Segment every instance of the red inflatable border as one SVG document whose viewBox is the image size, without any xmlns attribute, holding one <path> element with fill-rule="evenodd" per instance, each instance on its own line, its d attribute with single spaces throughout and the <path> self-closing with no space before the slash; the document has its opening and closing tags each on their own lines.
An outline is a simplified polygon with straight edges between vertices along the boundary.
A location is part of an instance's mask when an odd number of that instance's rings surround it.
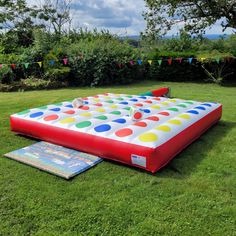
<svg viewBox="0 0 236 236">
<path fill-rule="evenodd" d="M 154 173 L 165 165 L 175 156 L 195 140 L 209 128 L 214 124 L 220 120 L 222 113 L 222 106 L 221 106 L 205 116 L 163 144 L 155 148 L 151 148 L 110 139 L 66 129 L 52 126 L 34 121 L 30 121 L 12 116 L 10 118 L 11 131 L 21 134 L 67 147 L 75 149 L 109 159 L 121 162 L 130 165 L 145 169 Z M 132 154 L 146 158 L 146 167 L 139 166 L 132 163 L 131 156 Z"/>
</svg>

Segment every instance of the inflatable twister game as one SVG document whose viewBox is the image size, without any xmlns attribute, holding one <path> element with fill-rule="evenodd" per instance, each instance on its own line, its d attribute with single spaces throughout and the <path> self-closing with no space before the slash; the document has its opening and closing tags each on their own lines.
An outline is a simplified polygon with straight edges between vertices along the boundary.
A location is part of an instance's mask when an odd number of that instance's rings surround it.
<svg viewBox="0 0 236 236">
<path fill-rule="evenodd" d="M 222 113 L 222 105 L 214 102 L 201 102 L 176 98 L 171 98 L 165 97 L 168 91 L 167 87 L 141 95 L 137 95 L 106 93 L 77 99 L 26 110 L 16 114 L 11 115 L 10 120 L 11 128 L 14 132 L 84 152 L 104 158 L 124 163 L 133 166 L 141 168 L 154 173 L 170 161 L 175 156 L 207 130 L 210 127 L 220 120 Z"/>
</svg>

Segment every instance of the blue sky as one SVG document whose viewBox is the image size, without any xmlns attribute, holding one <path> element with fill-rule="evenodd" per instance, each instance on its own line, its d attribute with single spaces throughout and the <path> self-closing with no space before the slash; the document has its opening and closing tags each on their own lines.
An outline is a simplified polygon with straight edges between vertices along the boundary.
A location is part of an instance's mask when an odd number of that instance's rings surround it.
<svg viewBox="0 0 236 236">
<path fill-rule="evenodd" d="M 122 36 L 125 35 L 136 35 L 145 30 L 146 25 L 144 20 L 142 16 L 142 12 L 145 11 L 145 4 L 143 0 L 72 0 L 72 7 L 71 11 L 73 19 L 73 27 L 86 27 L 89 29 L 98 28 L 99 30 L 103 29 L 107 29 L 111 32 Z M 212 28 L 207 30 L 207 34 L 222 34 L 222 28 L 219 21 Z M 176 34 L 181 27 L 183 23 L 180 23 L 170 31 L 168 35 Z M 43 0 L 29 0 L 27 1 L 34 4 L 38 2 L 43 2 Z M 228 34 L 233 33 L 230 29 L 224 32 Z"/>
</svg>

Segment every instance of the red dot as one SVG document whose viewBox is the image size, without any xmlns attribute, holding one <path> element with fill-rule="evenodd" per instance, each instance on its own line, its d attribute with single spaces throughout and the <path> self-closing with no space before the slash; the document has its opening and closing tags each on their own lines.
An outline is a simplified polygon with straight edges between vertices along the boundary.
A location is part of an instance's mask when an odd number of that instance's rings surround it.
<svg viewBox="0 0 236 236">
<path fill-rule="evenodd" d="M 100 103 L 95 103 L 97 104 L 93 104 L 96 106 L 104 106 Z"/>
<path fill-rule="evenodd" d="M 132 130 L 128 128 L 126 128 L 118 130 L 115 134 L 117 135 L 115 136 L 121 137 L 125 137 L 130 135 L 134 132 Z"/>
<path fill-rule="evenodd" d="M 108 96 L 109 94 L 108 93 L 104 93 L 103 95 Z"/>
<path fill-rule="evenodd" d="M 146 119 L 154 121 L 159 121 L 159 118 L 155 116 L 151 116 Z"/>
<path fill-rule="evenodd" d="M 154 100 L 158 100 L 159 102 L 160 98 L 159 97 L 155 97 L 155 98 L 152 99 Z"/>
<path fill-rule="evenodd" d="M 138 119 L 137 120 L 142 118 L 142 113 L 140 112 L 136 112 L 134 115 L 134 119 Z"/>
<path fill-rule="evenodd" d="M 58 119 L 59 116 L 57 115 L 51 115 L 44 117 L 45 122 L 46 121 L 50 121 Z"/>
<path fill-rule="evenodd" d="M 85 97 L 81 99 L 85 100 L 89 100 L 88 99 L 87 97 Z"/>
<path fill-rule="evenodd" d="M 133 125 L 137 126 L 142 127 L 147 127 L 147 123 L 143 122 L 138 122 Z"/>
<path fill-rule="evenodd" d="M 141 107 L 144 105 L 140 103 L 138 103 L 133 105 Z"/>
<path fill-rule="evenodd" d="M 167 112 L 162 112 L 158 113 L 158 114 L 166 116 L 167 116 L 171 115 Z"/>
<path fill-rule="evenodd" d="M 69 110 L 62 113 L 70 114 L 74 114 L 76 112 L 73 110 Z"/>
<path fill-rule="evenodd" d="M 95 98 L 99 98 L 99 96 L 97 94 L 96 96 L 92 96 Z"/>
<path fill-rule="evenodd" d="M 151 104 L 153 102 L 149 100 L 147 100 L 143 102 Z"/>
<path fill-rule="evenodd" d="M 80 108 L 80 109 L 85 110 L 89 110 L 89 107 L 87 106 L 83 106 L 81 107 Z"/>
</svg>

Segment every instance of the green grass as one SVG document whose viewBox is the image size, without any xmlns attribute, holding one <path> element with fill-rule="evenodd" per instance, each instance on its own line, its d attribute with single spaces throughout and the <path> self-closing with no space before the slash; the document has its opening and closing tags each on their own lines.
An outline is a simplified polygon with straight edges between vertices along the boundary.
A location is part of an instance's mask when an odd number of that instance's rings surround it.
<svg viewBox="0 0 236 236">
<path fill-rule="evenodd" d="M 236 89 L 209 84 L 179 83 L 159 83 L 148 82 L 128 86 L 112 87 L 93 89 L 69 89 L 46 91 L 39 91 L 20 93 L 0 93 L 0 213 L 0 235 L 142 235 L 235 235 L 236 217 L 236 95 Z M 83 96 L 91 95 L 103 92 L 114 92 L 136 94 L 147 91 L 160 86 L 170 86 L 172 90 L 172 96 L 202 101 L 214 101 L 223 103 L 223 116 L 221 121 L 180 154 L 168 165 L 154 175 L 141 170 L 119 164 L 106 161 L 69 181 L 65 180 L 30 167 L 2 157 L 4 153 L 29 145 L 36 141 L 10 133 L 9 122 L 9 115 L 25 109 Z"/>
</svg>

